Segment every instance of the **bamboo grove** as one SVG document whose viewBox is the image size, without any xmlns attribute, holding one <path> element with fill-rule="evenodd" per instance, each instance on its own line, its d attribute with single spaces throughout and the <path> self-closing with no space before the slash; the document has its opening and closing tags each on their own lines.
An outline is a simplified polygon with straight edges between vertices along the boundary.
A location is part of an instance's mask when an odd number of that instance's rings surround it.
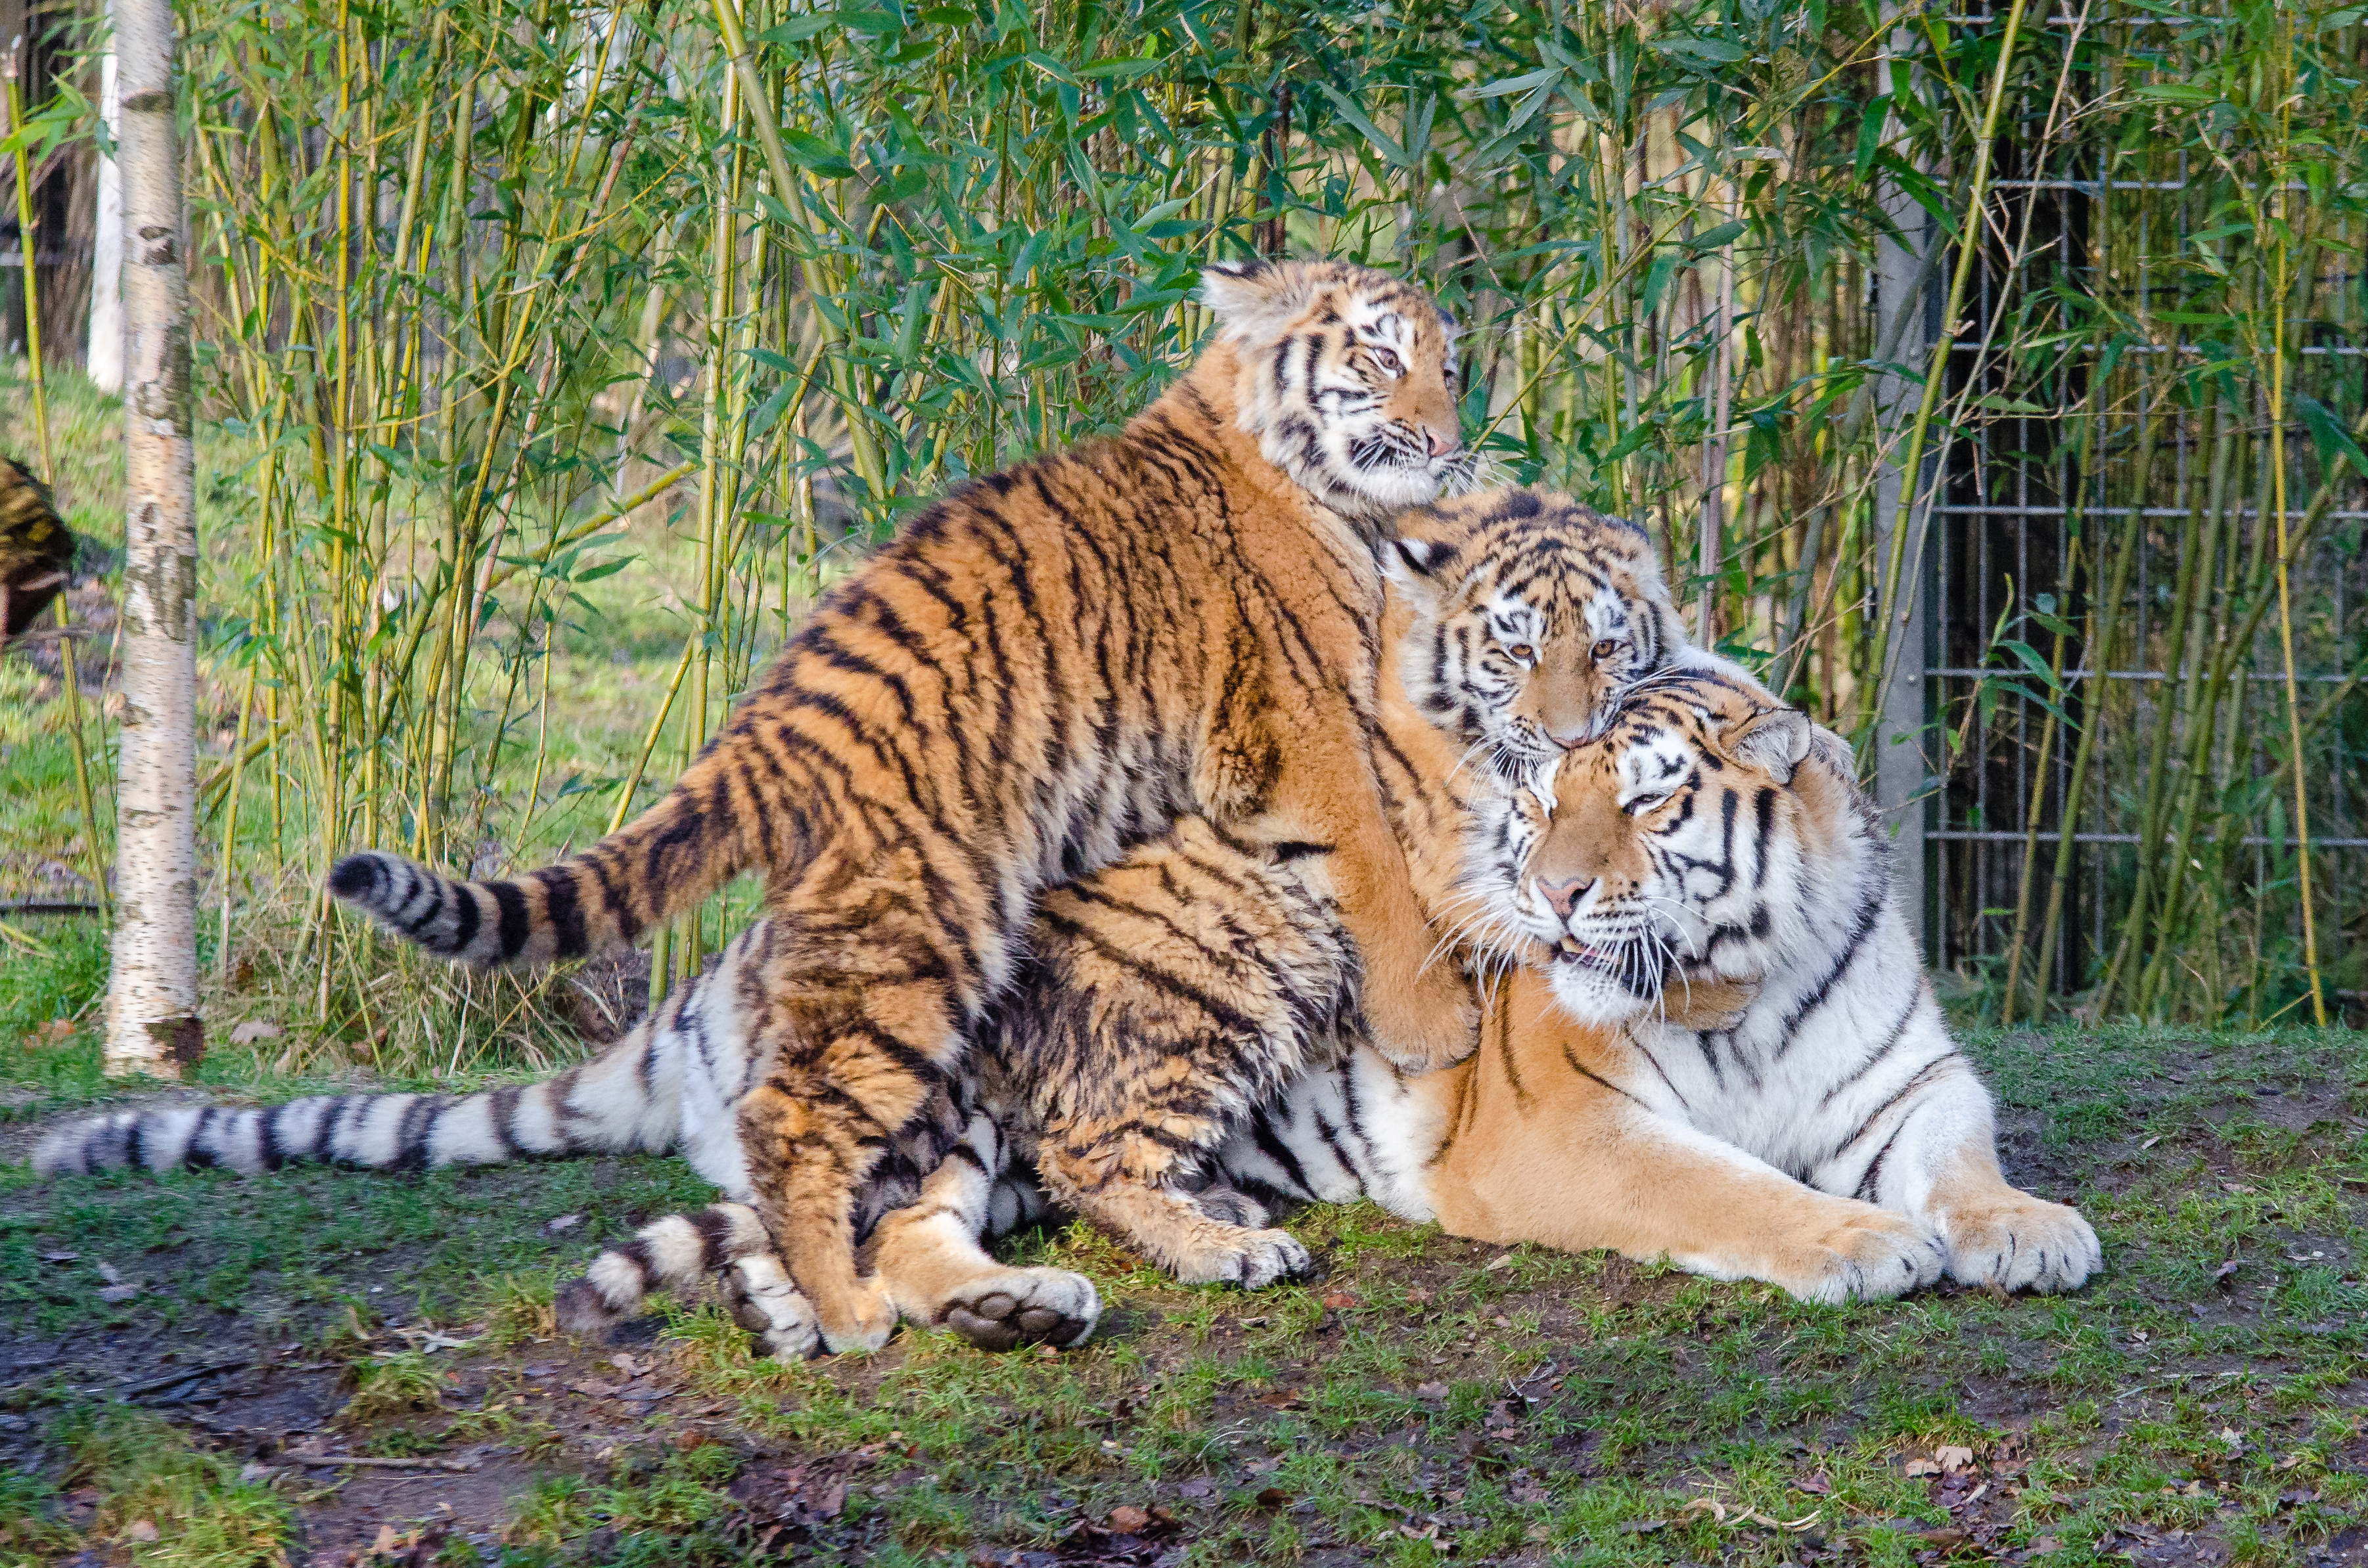
<svg viewBox="0 0 2368 1568">
<path fill-rule="evenodd" d="M 1931 911 L 1938 946 L 1998 1016 L 2063 1006 L 2255 1021 L 2338 1008 L 2368 983 L 2354 805 L 2368 740 L 2362 538 L 2363 48 L 2361 12 L 2327 4 L 2004 3 L 1975 14 L 1770 0 L 1528 4 L 850 0 L 490 0 L 480 6 L 196 0 L 185 7 L 192 261 L 205 408 L 237 465 L 204 477 L 237 520 L 207 541 L 209 669 L 230 706 L 201 774 L 218 966 L 256 951 L 302 983 L 323 1021 L 383 1040 L 391 994 L 363 979 L 399 961 L 306 892 L 342 846 L 374 842 L 450 862 L 594 834 L 650 799 L 697 748 L 819 586 L 947 483 L 1119 424 L 1187 359 L 1207 325 L 1190 291 L 1202 259 L 1255 254 L 1345 254 L 1420 277 L 1468 324 L 1466 423 L 1505 476 L 1555 484 L 1649 525 L 1717 640 L 1876 755 L 1884 674 L 1922 660 L 1895 613 L 1942 562 L 1941 525 L 2038 474 L 2050 503 L 2042 550 L 1983 565 L 1993 591 L 1935 605 L 1930 820 L 1983 831 L 1931 851 L 1964 895 Z M 679 644 L 641 699 L 637 745 L 613 775 L 562 780 L 551 738 L 572 722 L 551 657 L 634 526 L 671 528 Z M 748 893 L 670 934 L 654 983 L 694 962 L 749 905 Z M 27 120 L 18 142 L 90 134 L 86 105 L 62 99 Z M 518 983 L 448 979 L 461 1005 L 517 1012 Z"/>
</svg>

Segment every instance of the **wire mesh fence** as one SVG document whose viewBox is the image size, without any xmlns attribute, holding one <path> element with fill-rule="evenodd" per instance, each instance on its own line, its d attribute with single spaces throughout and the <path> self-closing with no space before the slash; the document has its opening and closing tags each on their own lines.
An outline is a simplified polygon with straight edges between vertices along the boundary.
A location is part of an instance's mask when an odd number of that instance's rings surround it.
<svg viewBox="0 0 2368 1568">
<path fill-rule="evenodd" d="M 2297 153 L 2296 123 L 2344 120 L 2360 40 L 2321 31 L 2249 93 L 2222 94 L 2223 77 L 2249 64 L 2274 13 L 2201 7 L 2085 10 L 2044 17 L 2032 48 L 2065 68 L 2025 76 L 1964 330 L 1952 346 L 1950 374 L 1975 414 L 1943 454 L 1929 531 L 1928 715 L 1953 749 L 1923 818 L 1929 945 L 1934 958 L 1997 988 L 2002 1013 L 2035 1005 L 2009 986 L 2092 992 L 2097 1008 L 2258 1020 L 2365 1008 L 2359 954 L 2368 841 L 2361 798 L 2368 769 L 2368 561 L 2361 546 L 2368 500 L 2355 460 L 2364 356 L 2358 175 Z M 2205 98 L 2248 104 L 2183 136 L 2133 135 Z M 1951 18 L 1965 27 L 2000 27 L 2004 6 Z M 2287 133 L 2248 142 L 2264 120 Z"/>
</svg>

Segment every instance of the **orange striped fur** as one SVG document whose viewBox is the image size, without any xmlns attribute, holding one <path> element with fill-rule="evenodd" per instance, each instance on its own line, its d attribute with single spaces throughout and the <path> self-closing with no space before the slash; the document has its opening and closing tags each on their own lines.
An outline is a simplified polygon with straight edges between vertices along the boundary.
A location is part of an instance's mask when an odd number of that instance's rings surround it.
<svg viewBox="0 0 2368 1568">
<path fill-rule="evenodd" d="M 1343 922 L 1360 949 L 1366 1011 L 1380 1046 L 1408 1067 L 1449 1062 L 1468 1050 L 1475 1016 L 1467 989 L 1447 967 L 1426 969 L 1426 930 L 1370 764 L 1383 543 L 1395 517 L 1469 472 L 1456 429 L 1452 325 L 1423 293 L 1383 275 L 1336 263 L 1293 263 L 1212 270 L 1205 286 L 1221 334 L 1192 370 L 1120 435 L 966 484 L 916 517 L 894 540 L 837 587 L 666 798 L 633 824 L 566 861 L 512 881 L 459 883 L 382 854 L 353 855 L 333 869 L 331 891 L 431 949 L 472 962 L 538 961 L 628 943 L 749 867 L 764 869 L 778 932 L 743 1004 L 765 1076 L 739 1110 L 757 1208 L 833 1349 L 881 1344 L 894 1320 L 885 1290 L 857 1271 L 849 1196 L 901 1128 L 939 1104 L 969 1027 L 1012 981 L 1026 924 L 1043 888 L 1099 869 L 1187 812 L 1203 814 L 1248 843 L 1323 846 Z"/>
</svg>

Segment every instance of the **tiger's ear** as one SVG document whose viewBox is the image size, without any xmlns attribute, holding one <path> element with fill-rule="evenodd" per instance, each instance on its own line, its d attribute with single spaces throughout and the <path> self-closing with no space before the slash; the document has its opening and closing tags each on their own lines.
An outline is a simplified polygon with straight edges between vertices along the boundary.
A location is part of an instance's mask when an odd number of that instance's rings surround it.
<svg viewBox="0 0 2368 1568">
<path fill-rule="evenodd" d="M 1313 281 L 1304 267 L 1291 262 L 1214 262 L 1202 267 L 1201 297 L 1219 319 L 1222 335 L 1241 344 L 1264 344 L 1278 340 L 1313 298 Z"/>
<path fill-rule="evenodd" d="M 1453 545 L 1401 535 L 1393 537 L 1381 556 L 1385 578 L 1411 599 L 1424 614 L 1436 614 L 1450 587 L 1436 575 L 1457 553 Z"/>
<path fill-rule="evenodd" d="M 1815 727 L 1806 715 L 1789 708 L 1762 709 L 1729 728 L 1723 738 L 1736 760 L 1765 772 L 1779 785 L 1789 784 L 1796 768 L 1809 756 Z"/>
</svg>

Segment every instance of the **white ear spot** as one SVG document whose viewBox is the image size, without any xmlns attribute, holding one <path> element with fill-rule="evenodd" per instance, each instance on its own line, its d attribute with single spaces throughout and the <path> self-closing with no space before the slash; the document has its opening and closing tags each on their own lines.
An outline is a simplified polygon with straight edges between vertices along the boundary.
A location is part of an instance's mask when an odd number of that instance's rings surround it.
<svg viewBox="0 0 2368 1568">
<path fill-rule="evenodd" d="M 1425 615 L 1437 615 L 1449 585 L 1441 584 L 1434 574 L 1456 553 L 1452 545 L 1405 537 L 1395 537 L 1390 541 L 1393 548 L 1383 551 L 1380 560 L 1387 581 L 1414 602 Z"/>
<path fill-rule="evenodd" d="M 1726 738 L 1737 760 L 1764 771 L 1779 784 L 1789 784 L 1796 767 L 1808 756 L 1814 735 L 1814 726 L 1806 715 L 1788 708 L 1761 709 L 1729 731 Z"/>
<path fill-rule="evenodd" d="M 1434 572 L 1454 553 L 1453 547 L 1446 543 L 1399 536 L 1392 540 L 1406 567 L 1417 574 L 1427 575 Z"/>
</svg>

